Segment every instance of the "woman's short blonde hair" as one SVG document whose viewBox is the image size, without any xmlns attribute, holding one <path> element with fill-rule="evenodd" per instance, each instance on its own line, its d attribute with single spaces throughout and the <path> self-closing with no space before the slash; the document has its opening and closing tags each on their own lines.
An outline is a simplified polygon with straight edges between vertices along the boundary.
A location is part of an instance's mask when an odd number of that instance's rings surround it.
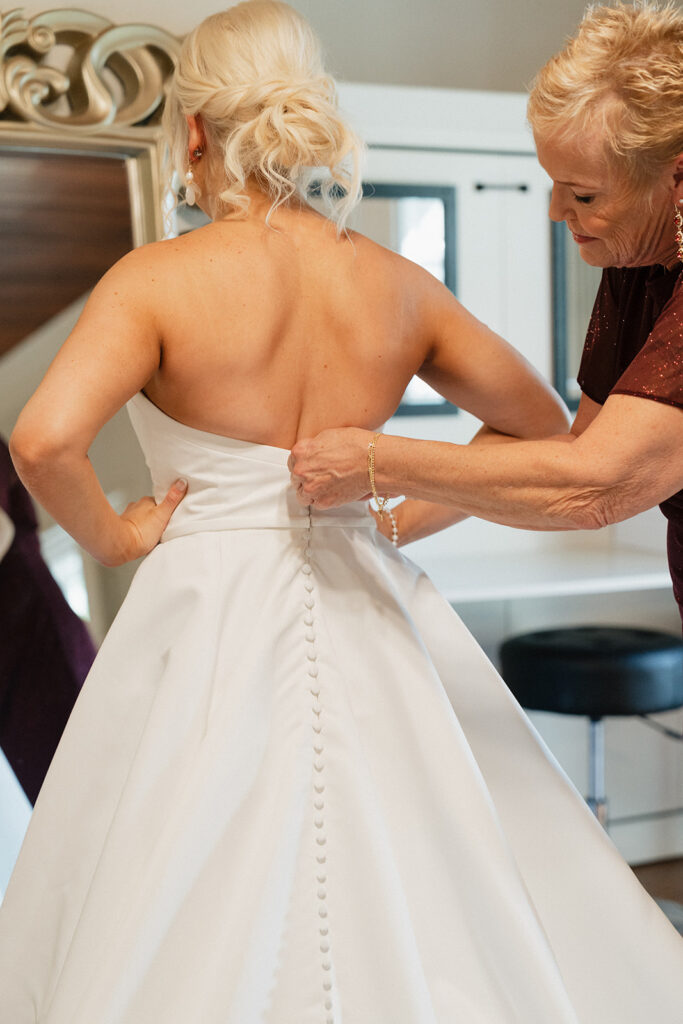
<svg viewBox="0 0 683 1024">
<path fill-rule="evenodd" d="M 604 139 L 605 156 L 613 172 L 627 179 L 635 191 L 647 191 L 666 165 L 683 152 L 683 14 L 674 3 L 661 4 L 647 0 L 631 3 L 589 7 L 577 32 L 564 49 L 549 60 L 533 80 L 528 106 L 528 118 L 535 135 L 576 141 L 590 132 Z"/>
<path fill-rule="evenodd" d="M 321 182 L 322 195 L 340 230 L 362 193 L 361 176 L 362 144 L 338 110 L 335 81 L 325 72 L 320 44 L 308 22 L 292 8 L 279 0 L 248 0 L 204 20 L 184 41 L 166 101 L 163 122 L 174 168 L 182 178 L 188 168 L 188 138 L 186 114 L 200 115 L 211 151 L 221 153 L 226 185 L 218 195 L 226 216 L 245 216 L 250 202 L 244 190 L 248 180 L 253 179 L 273 198 L 273 209 L 296 193 L 305 195 L 313 178 Z"/>
</svg>

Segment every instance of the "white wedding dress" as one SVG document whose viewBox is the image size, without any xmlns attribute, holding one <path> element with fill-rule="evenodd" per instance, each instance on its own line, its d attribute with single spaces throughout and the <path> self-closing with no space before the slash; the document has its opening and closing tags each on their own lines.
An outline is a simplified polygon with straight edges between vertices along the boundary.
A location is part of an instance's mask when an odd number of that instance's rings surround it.
<svg viewBox="0 0 683 1024">
<path fill-rule="evenodd" d="M 0 913 L 0 1020 L 8 1024 L 680 1024 L 683 1019 L 683 942 L 638 883 L 562 773 L 476 643 L 424 574 L 379 536 L 363 504 L 310 514 L 294 501 L 284 450 L 217 436 L 177 423 L 139 394 L 128 405 L 160 498 L 178 474 L 187 477 L 190 488 L 159 545 L 144 561 L 83 689 L 44 785 Z"/>
</svg>

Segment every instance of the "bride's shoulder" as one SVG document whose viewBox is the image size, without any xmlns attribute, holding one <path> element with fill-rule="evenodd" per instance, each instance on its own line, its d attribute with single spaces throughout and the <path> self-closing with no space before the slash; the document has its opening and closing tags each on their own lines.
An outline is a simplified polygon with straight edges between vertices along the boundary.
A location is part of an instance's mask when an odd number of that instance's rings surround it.
<svg viewBox="0 0 683 1024">
<path fill-rule="evenodd" d="M 144 288 L 158 274 L 170 274 L 176 266 L 179 270 L 190 255 L 190 250 L 196 247 L 197 241 L 188 235 L 150 242 L 130 250 L 113 265 L 105 276 L 113 277 L 130 285 Z"/>
<path fill-rule="evenodd" d="M 377 268 L 409 281 L 413 286 L 426 285 L 437 280 L 432 274 L 414 261 L 356 231 L 348 231 L 347 235 L 356 250 L 357 254 L 369 265 L 374 264 Z"/>
</svg>

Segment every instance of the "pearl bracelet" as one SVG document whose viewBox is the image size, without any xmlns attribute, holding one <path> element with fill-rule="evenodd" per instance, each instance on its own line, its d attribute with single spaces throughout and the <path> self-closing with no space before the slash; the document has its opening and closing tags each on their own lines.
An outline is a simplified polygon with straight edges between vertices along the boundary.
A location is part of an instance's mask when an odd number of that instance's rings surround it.
<svg viewBox="0 0 683 1024">
<path fill-rule="evenodd" d="M 396 547 L 398 547 L 398 541 L 399 537 L 397 523 L 396 518 L 394 514 L 391 509 L 387 508 L 386 510 L 390 518 L 392 525 L 392 530 L 391 543 Z"/>
</svg>

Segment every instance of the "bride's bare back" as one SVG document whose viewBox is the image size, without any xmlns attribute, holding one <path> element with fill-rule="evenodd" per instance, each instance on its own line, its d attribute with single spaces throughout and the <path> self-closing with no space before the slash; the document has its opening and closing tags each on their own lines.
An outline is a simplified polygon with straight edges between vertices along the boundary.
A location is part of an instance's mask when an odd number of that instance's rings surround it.
<svg viewBox="0 0 683 1024">
<path fill-rule="evenodd" d="M 285 448 L 328 427 L 378 428 L 394 412 L 411 377 L 417 372 L 449 399 L 499 431 L 514 433 L 530 392 L 539 397 L 538 376 L 515 350 L 467 312 L 449 291 L 427 271 L 358 234 L 338 237 L 335 227 L 303 203 L 279 208 L 267 225 L 268 197 L 257 195 L 245 219 L 218 220 L 179 239 L 163 241 L 134 250 L 117 263 L 96 286 L 82 314 L 21 418 L 33 437 L 48 425 L 53 446 L 71 446 L 85 453 L 102 425 L 140 389 L 167 414 L 193 427 L 223 435 Z M 541 406 L 555 403 L 548 392 Z"/>
<path fill-rule="evenodd" d="M 284 447 L 331 425 L 377 426 L 392 414 L 410 377 L 419 369 L 426 357 L 425 331 L 414 315 L 415 295 L 424 272 L 360 235 L 338 237 L 334 226 L 308 207 L 279 209 L 266 227 L 265 209 L 257 207 L 246 220 L 221 220 L 174 241 L 150 247 L 147 259 L 161 348 L 160 364 L 144 387 L 149 398 L 175 418 L 196 427 L 218 433 Z"/>
</svg>

